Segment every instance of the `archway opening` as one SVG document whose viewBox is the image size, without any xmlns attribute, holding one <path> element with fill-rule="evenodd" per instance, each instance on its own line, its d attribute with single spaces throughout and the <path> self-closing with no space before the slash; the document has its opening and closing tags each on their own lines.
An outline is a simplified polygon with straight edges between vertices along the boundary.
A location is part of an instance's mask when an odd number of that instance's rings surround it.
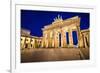
<svg viewBox="0 0 100 73">
<path fill-rule="evenodd" d="M 73 31 L 72 33 L 73 39 L 73 43 L 76 47 L 78 43 L 78 40 L 77 31 Z"/>
<path fill-rule="evenodd" d="M 66 44 L 69 44 L 69 34 L 70 33 L 66 32 Z"/>
<path fill-rule="evenodd" d="M 61 47 L 61 33 L 59 33 L 59 47 Z"/>
</svg>

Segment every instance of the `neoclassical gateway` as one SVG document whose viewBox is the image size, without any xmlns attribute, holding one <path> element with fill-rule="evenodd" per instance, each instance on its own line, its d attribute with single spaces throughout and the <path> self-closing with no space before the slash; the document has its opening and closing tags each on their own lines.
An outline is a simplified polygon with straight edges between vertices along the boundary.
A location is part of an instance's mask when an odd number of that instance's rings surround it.
<svg viewBox="0 0 100 73">
<path fill-rule="evenodd" d="M 90 36 L 89 32 L 90 33 L 89 29 L 81 30 L 80 29 L 80 22 L 81 18 L 77 16 L 67 19 L 63 20 L 61 16 L 60 18 L 59 14 L 58 17 L 54 19 L 54 21 L 50 24 L 43 27 L 45 28 L 42 28 L 43 34 L 43 36 L 42 37 L 32 36 L 30 35 L 30 31 L 22 30 L 21 33 L 21 48 L 71 48 L 69 47 L 74 48 L 72 47 L 81 48 L 89 48 L 90 44 Z"/>
</svg>

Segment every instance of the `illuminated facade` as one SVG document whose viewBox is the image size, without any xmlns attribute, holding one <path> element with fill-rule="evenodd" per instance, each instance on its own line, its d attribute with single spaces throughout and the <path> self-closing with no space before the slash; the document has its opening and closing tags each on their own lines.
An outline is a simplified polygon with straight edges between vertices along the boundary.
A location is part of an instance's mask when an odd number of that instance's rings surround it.
<svg viewBox="0 0 100 73">
<path fill-rule="evenodd" d="M 59 16 L 53 20 L 55 21 L 53 22 L 49 25 L 44 26 L 44 28 L 42 28 L 43 34 L 43 36 L 41 37 L 32 36 L 30 35 L 30 31 L 26 30 L 22 30 L 21 33 L 21 47 L 22 49 L 27 48 L 61 48 L 59 47 L 66 48 L 75 48 L 73 47 L 82 48 L 89 48 L 90 44 L 89 46 L 90 42 L 89 43 L 90 39 L 89 30 L 90 29 L 80 30 L 80 17 L 76 16 L 68 19 L 63 20 L 62 17 Z M 76 36 L 76 39 L 73 38 Z M 76 41 L 76 42 L 74 41 L 75 39 Z M 74 34 L 75 36 L 72 35 Z"/>
<path fill-rule="evenodd" d="M 39 48 L 41 45 L 42 37 L 31 36 L 30 33 L 31 32 L 25 29 L 22 29 L 21 32 L 21 49 L 23 49 L 28 48 L 26 49 L 35 48 Z"/>
<path fill-rule="evenodd" d="M 62 17 L 58 16 L 55 20 L 54 18 L 54 22 L 52 22 L 52 24 L 45 26 L 44 27 L 42 30 L 43 30 L 43 36 L 42 43 L 42 47 L 52 47 L 56 48 L 63 47 L 65 48 L 66 47 L 70 48 L 69 47 L 73 48 L 74 47 L 80 47 L 84 48 L 82 47 L 86 48 L 84 47 L 89 47 L 88 43 L 89 45 L 89 29 L 85 30 L 80 30 L 80 18 L 77 16 L 67 19 L 63 20 Z M 76 36 L 76 39 L 72 38 Z M 76 40 L 76 43 L 73 41 Z M 75 34 L 75 36 L 72 35 Z"/>
</svg>

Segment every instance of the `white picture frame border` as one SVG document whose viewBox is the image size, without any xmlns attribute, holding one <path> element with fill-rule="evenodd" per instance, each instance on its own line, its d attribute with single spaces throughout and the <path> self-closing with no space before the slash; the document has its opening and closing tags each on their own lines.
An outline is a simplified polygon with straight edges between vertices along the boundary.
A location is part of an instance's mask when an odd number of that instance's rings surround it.
<svg viewBox="0 0 100 73">
<path fill-rule="evenodd" d="M 93 48 L 95 48 L 95 35 L 94 37 L 95 33 L 95 28 L 94 24 L 96 24 L 95 21 L 96 23 L 95 18 L 95 7 L 91 6 L 88 6 L 84 5 L 86 6 L 82 5 L 84 6 L 80 5 L 82 6 L 76 5 L 63 5 L 65 6 L 61 5 L 62 6 L 58 5 L 57 6 L 53 5 L 55 6 L 49 5 L 43 5 L 27 4 L 14 4 L 11 11 L 12 15 L 11 13 L 11 71 L 12 73 L 16 72 L 17 73 L 27 71 L 36 71 L 41 70 L 39 71 L 45 70 L 56 69 L 60 69 L 75 68 L 81 68 L 79 67 L 85 68 L 90 66 L 91 67 L 96 65 L 96 61 L 95 58 L 96 60 L 95 55 L 96 57 L 95 51 L 97 51 Z M 90 14 L 90 42 L 91 40 L 90 45 L 90 60 L 81 60 L 65 61 L 49 62 L 41 62 L 25 63 L 20 63 L 20 49 L 16 49 L 19 48 L 20 48 L 20 43 L 19 45 L 20 41 L 20 14 L 19 10 L 21 9 L 28 9 L 26 10 L 30 9 L 33 10 L 31 9 L 36 10 L 42 10 L 57 11 L 63 11 L 68 12 L 68 11 L 72 12 L 70 11 L 77 12 L 89 12 Z M 64 10 L 65 9 L 67 10 Z"/>
</svg>

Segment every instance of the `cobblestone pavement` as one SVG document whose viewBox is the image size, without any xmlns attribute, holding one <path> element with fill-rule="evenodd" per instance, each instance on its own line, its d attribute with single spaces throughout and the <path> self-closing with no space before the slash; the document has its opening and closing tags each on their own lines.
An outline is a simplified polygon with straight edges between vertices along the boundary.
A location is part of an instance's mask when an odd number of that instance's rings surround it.
<svg viewBox="0 0 100 73">
<path fill-rule="evenodd" d="M 75 60 L 80 60 L 84 59 L 84 57 L 81 51 L 79 50 L 81 49 L 75 48 L 55 48 L 57 49 L 51 48 L 38 48 L 34 49 L 29 49 L 21 51 L 21 61 L 22 63 L 27 62 L 36 62 L 51 61 L 60 61 Z"/>
</svg>

